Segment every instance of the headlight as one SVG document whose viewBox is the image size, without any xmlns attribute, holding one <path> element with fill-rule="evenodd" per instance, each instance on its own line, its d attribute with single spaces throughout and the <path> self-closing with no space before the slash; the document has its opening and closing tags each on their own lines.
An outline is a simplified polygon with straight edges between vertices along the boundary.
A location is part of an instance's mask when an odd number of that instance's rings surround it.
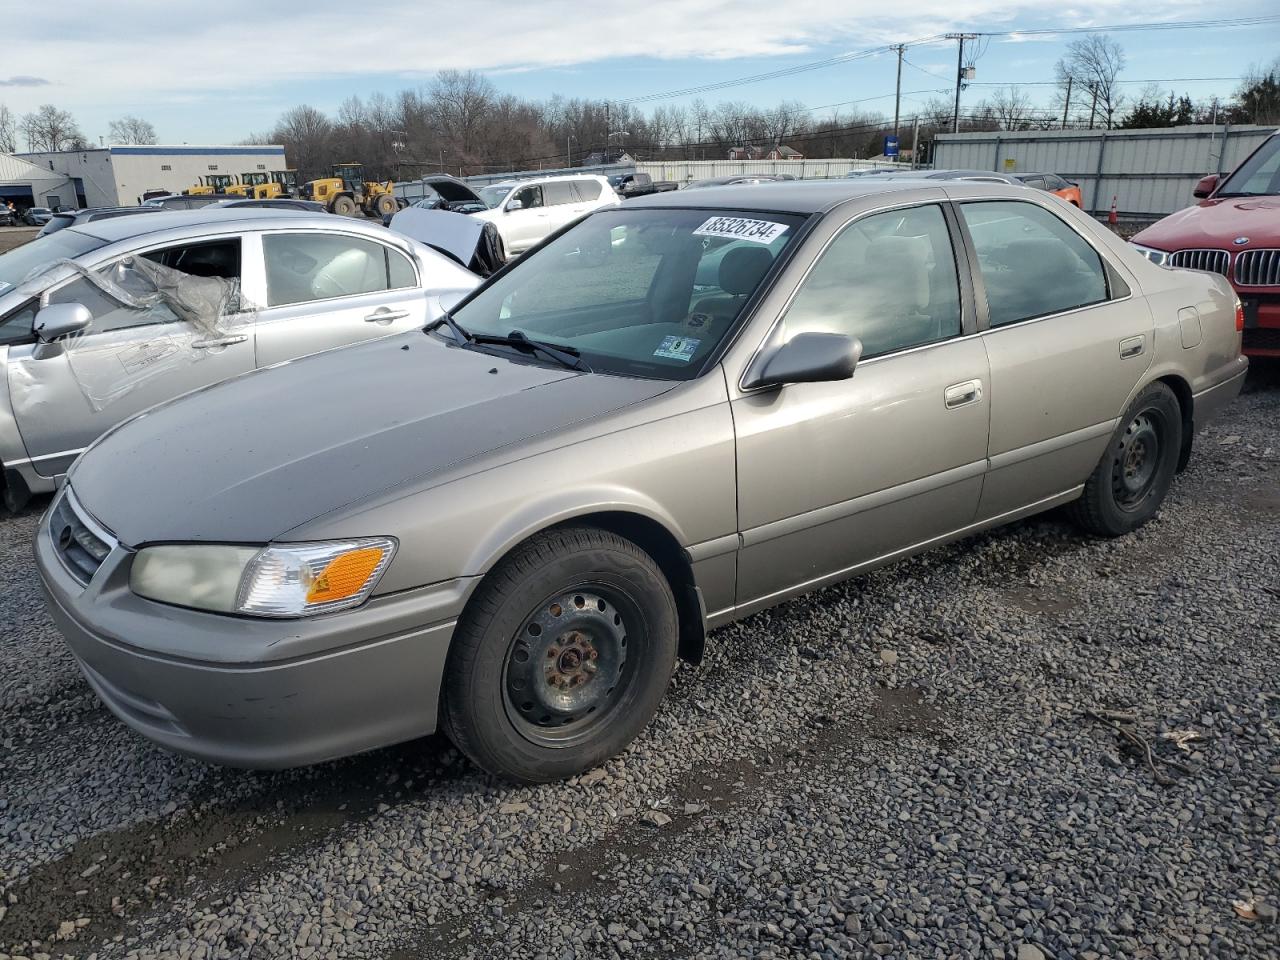
<svg viewBox="0 0 1280 960">
<path fill-rule="evenodd" d="M 303 617 L 357 606 L 369 596 L 394 555 L 396 542 L 388 538 L 364 538 L 343 541 L 259 547 L 196 544 L 155 546 L 142 549 L 133 560 L 130 578 L 131 589 L 140 596 L 161 602 L 217 612 L 279 618 Z"/>
<path fill-rule="evenodd" d="M 1170 252 L 1144 246 L 1131 241 L 1130 244 L 1134 249 L 1153 263 L 1160 266 L 1168 266 L 1172 255 Z"/>
</svg>

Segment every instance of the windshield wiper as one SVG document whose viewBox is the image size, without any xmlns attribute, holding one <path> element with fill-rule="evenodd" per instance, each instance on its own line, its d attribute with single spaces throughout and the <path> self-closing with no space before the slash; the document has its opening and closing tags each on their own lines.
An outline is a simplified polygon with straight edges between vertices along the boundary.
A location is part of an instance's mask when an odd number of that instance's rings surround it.
<svg viewBox="0 0 1280 960">
<path fill-rule="evenodd" d="M 487 345 L 509 346 L 529 352 L 540 352 L 566 367 L 586 372 L 591 372 L 590 368 L 581 358 L 580 353 L 576 348 L 565 346 L 556 346 L 529 338 L 523 333 L 514 329 L 510 334 L 504 336 L 484 334 L 471 335 L 470 342 Z"/>
<path fill-rule="evenodd" d="M 449 312 L 445 310 L 439 318 L 428 324 L 425 329 L 428 333 L 441 325 L 447 325 L 456 341 L 461 345 L 473 342 L 475 338 L 454 321 Z"/>
</svg>

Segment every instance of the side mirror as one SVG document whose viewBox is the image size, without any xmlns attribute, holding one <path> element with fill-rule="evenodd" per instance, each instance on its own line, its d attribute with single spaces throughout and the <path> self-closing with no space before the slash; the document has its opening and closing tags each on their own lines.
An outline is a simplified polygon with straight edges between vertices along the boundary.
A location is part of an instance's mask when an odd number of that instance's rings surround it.
<svg viewBox="0 0 1280 960">
<path fill-rule="evenodd" d="M 508 212 L 512 212 L 520 210 L 524 208 L 523 200 L 513 199 L 506 205 L 505 210 Z"/>
<path fill-rule="evenodd" d="M 69 335 L 83 331 L 89 327 L 93 318 L 88 308 L 79 303 L 70 302 L 50 304 L 39 311 L 33 325 L 33 329 L 39 339 L 47 343 Z"/>
<path fill-rule="evenodd" d="M 1193 191 L 1193 196 L 1198 199 L 1208 198 L 1216 188 L 1220 179 L 1220 175 L 1216 174 L 1211 174 L 1203 177 L 1198 181 Z"/>
<path fill-rule="evenodd" d="M 749 389 L 807 382 L 832 382 L 851 378 L 863 349 L 861 342 L 855 338 L 841 334 L 811 332 L 798 334 L 786 343 L 758 359 L 748 374 L 744 386 Z"/>
</svg>

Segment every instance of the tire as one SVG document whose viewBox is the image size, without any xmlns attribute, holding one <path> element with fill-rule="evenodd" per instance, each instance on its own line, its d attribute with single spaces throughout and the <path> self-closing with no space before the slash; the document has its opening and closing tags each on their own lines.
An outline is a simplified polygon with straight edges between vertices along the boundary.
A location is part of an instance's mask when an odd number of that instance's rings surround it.
<svg viewBox="0 0 1280 960">
<path fill-rule="evenodd" d="M 678 640 L 677 609 L 670 587 L 656 563 L 633 542 L 590 526 L 554 529 L 533 537 L 505 559 L 486 577 L 461 619 L 453 637 L 444 676 L 441 715 L 443 729 L 457 747 L 478 766 L 496 776 L 522 783 L 548 782 L 568 777 L 597 765 L 623 750 L 650 721 L 663 697 L 674 666 Z"/>
<path fill-rule="evenodd" d="M 379 217 L 395 214 L 398 210 L 398 206 L 394 196 L 387 194 L 382 194 L 374 200 L 373 205 L 376 215 Z"/>
<path fill-rule="evenodd" d="M 1125 412 L 1101 460 L 1088 480 L 1081 498 L 1070 506 L 1071 517 L 1084 529 L 1099 536 L 1116 537 L 1129 533 L 1146 523 L 1157 512 L 1168 493 L 1176 473 L 1182 442 L 1182 414 L 1177 398 L 1168 386 L 1157 381 L 1143 389 Z"/>
<path fill-rule="evenodd" d="M 330 212 L 340 216 L 354 216 L 357 211 L 357 206 L 353 198 L 345 194 L 335 197 L 330 204 Z"/>
</svg>

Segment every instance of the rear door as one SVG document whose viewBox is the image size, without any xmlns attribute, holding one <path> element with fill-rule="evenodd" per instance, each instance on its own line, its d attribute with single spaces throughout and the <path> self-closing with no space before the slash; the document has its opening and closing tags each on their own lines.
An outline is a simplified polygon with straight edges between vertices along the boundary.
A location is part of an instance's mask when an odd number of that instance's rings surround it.
<svg viewBox="0 0 1280 960">
<path fill-rule="evenodd" d="M 957 206 L 978 264 L 977 285 L 984 308 L 979 317 L 991 369 L 991 409 L 990 464 L 978 516 L 987 519 L 1066 492 L 1083 482 L 1099 460 L 1127 399 L 1151 361 L 1153 321 L 1144 299 L 1134 296 L 1118 271 L 1081 232 L 1038 202 L 1012 200 L 962 201 Z"/>
<path fill-rule="evenodd" d="M 10 347 L 8 368 L 10 395 L 19 430 L 36 473 L 50 477 L 61 475 L 83 448 L 115 424 L 155 404 L 253 369 L 252 326 L 237 302 L 232 302 L 204 327 L 185 319 L 163 299 L 143 307 L 128 305 L 88 277 L 76 276 L 44 293 L 41 304 L 78 302 L 88 308 L 94 319 L 85 334 L 65 341 L 59 354 L 37 358 L 34 343 Z M 188 242 L 139 252 L 150 260 L 197 277 L 237 278 L 241 273 L 242 236 Z M 100 271 L 131 294 L 139 294 L 145 287 L 124 257 Z"/>
<path fill-rule="evenodd" d="M 336 232 L 306 231 L 283 231 L 260 234 L 262 274 L 260 299 L 265 305 L 258 314 L 256 329 L 256 364 L 261 367 L 340 346 L 423 327 L 428 319 L 427 294 L 420 284 L 417 267 L 402 251 L 367 237 Z"/>
<path fill-rule="evenodd" d="M 550 215 L 548 221 L 551 233 L 574 220 L 585 211 L 586 207 L 575 187 L 574 181 L 566 180 L 546 182 L 542 187 L 544 202 Z"/>
</svg>

